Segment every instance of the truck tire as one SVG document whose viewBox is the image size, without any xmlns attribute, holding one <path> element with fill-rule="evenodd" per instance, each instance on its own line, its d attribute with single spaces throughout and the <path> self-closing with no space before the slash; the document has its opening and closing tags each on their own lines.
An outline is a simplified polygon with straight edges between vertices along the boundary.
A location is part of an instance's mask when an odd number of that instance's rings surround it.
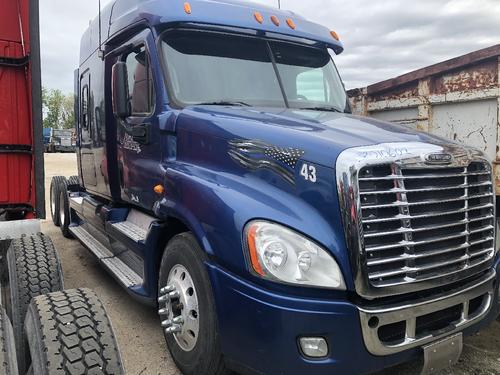
<svg viewBox="0 0 500 375">
<path fill-rule="evenodd" d="M 106 374 L 120 375 L 125 374 L 116 339 L 108 316 L 102 304 L 95 293 L 88 289 L 77 289 L 53 293 L 34 298 L 29 307 L 25 324 L 25 329 L 28 339 L 32 362 L 33 375 L 55 375 Z"/>
<path fill-rule="evenodd" d="M 55 226 L 60 226 L 59 217 L 59 198 L 61 189 L 66 189 L 67 179 L 63 176 L 54 176 L 51 181 L 50 188 L 50 208 L 52 220 Z"/>
<path fill-rule="evenodd" d="M 17 375 L 18 373 L 14 334 L 11 323 L 4 309 L 0 305 L 0 374 L 11 375 Z"/>
<path fill-rule="evenodd" d="M 71 239 L 73 237 L 69 229 L 69 226 L 71 222 L 71 216 L 69 204 L 69 198 L 67 190 L 61 190 L 59 197 L 59 226 L 64 237 Z"/>
<path fill-rule="evenodd" d="M 80 190 L 80 184 L 79 177 L 77 176 L 70 176 L 67 181 L 67 189 L 72 192 L 76 192 Z"/>
<path fill-rule="evenodd" d="M 29 362 L 29 357 L 27 343 L 23 328 L 27 310 L 32 298 L 44 294 L 64 289 L 61 264 L 57 253 L 49 237 L 41 234 L 30 236 L 25 236 L 20 239 L 13 240 L 7 252 L 7 265 L 9 280 L 4 303 L 12 322 L 16 344 L 16 349 L 20 374 L 26 374 L 26 366 Z"/>
<path fill-rule="evenodd" d="M 209 375 L 217 375 L 228 374 L 220 347 L 215 306 L 211 284 L 204 263 L 207 259 L 206 255 L 199 246 L 192 233 L 184 233 L 174 237 L 168 244 L 162 259 L 159 278 L 159 304 L 166 343 L 174 361 L 183 374 L 190 375 L 204 374 Z M 174 325 L 175 320 L 179 321 L 179 317 L 183 322 Z M 164 297 L 169 294 L 169 298 Z"/>
</svg>

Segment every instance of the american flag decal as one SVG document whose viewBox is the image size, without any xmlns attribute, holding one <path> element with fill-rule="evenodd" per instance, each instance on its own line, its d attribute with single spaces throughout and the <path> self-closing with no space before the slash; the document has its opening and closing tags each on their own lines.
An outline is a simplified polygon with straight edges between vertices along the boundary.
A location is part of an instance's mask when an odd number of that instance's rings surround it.
<svg viewBox="0 0 500 375">
<path fill-rule="evenodd" d="M 244 167 L 252 170 L 267 169 L 272 171 L 279 175 L 290 183 L 295 185 L 294 170 L 299 160 L 306 152 L 297 148 L 288 147 L 284 148 L 275 146 L 258 140 L 234 140 L 229 142 L 229 154 L 233 160 Z"/>
</svg>

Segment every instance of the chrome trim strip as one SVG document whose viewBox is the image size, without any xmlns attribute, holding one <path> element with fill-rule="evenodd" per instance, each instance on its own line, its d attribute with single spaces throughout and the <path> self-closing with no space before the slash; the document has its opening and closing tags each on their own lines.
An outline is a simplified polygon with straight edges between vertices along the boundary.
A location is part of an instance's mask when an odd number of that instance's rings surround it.
<svg viewBox="0 0 500 375">
<path fill-rule="evenodd" d="M 469 277 L 485 270 L 493 264 L 494 250 L 490 259 L 480 263 L 472 263 L 468 268 L 405 283 L 397 283 L 380 286 L 372 285 L 369 280 L 367 268 L 367 252 L 371 249 L 365 249 L 363 231 L 363 224 L 382 222 L 401 221 L 428 217 L 452 215 L 456 213 L 467 213 L 481 209 L 492 209 L 485 220 L 495 216 L 495 195 L 491 195 L 492 203 L 470 206 L 456 210 L 422 214 L 410 215 L 403 209 L 409 205 L 401 199 L 402 203 L 398 205 L 387 205 L 400 208 L 400 213 L 392 217 L 361 220 L 362 214 L 358 172 L 364 167 L 379 165 L 393 165 L 394 177 L 382 177 L 386 179 L 403 180 L 412 178 L 415 176 L 402 176 L 395 172 L 403 168 L 428 168 L 433 170 L 455 168 L 467 168 L 471 162 L 482 162 L 492 165 L 483 152 L 455 144 L 434 144 L 418 142 L 400 142 L 358 147 L 345 150 L 339 156 L 336 163 L 336 170 L 337 186 L 346 241 L 353 273 L 356 290 L 359 295 L 367 299 L 372 299 L 410 293 L 425 290 L 452 283 Z M 445 153 L 453 155 L 452 162 L 446 165 L 429 165 L 426 161 L 425 156 L 434 153 Z M 452 173 L 448 174 L 430 173 L 417 178 L 453 177 Z M 404 183 L 398 184 L 398 194 L 404 195 L 411 192 L 404 188 Z M 484 175 L 484 172 L 472 172 L 467 175 Z M 461 236 L 467 239 L 469 234 L 464 232 Z M 493 181 L 493 168 L 491 168 L 491 181 Z M 468 174 L 464 171 L 459 177 L 463 177 Z M 465 181 L 464 185 L 468 185 L 469 181 Z M 405 246 L 404 242 L 397 246 Z M 411 241 L 412 245 L 418 241 Z M 475 243 L 469 242 L 471 246 Z"/>
<path fill-rule="evenodd" d="M 394 230 L 383 232 L 378 233 L 376 232 L 365 234 L 365 238 L 376 238 L 382 236 L 395 235 L 407 233 L 415 233 L 428 231 L 437 229 L 441 229 L 464 225 L 470 223 L 480 221 L 492 220 L 494 216 L 487 216 L 483 217 L 477 218 L 467 220 L 467 219 L 462 220 L 448 223 L 431 226 L 427 226 L 415 228 L 410 229 L 402 227 Z M 493 225 L 492 225 L 476 230 L 470 231 L 471 234 L 488 230 L 494 229 Z"/>
<path fill-rule="evenodd" d="M 384 218 L 369 220 L 364 220 L 364 223 L 376 223 L 394 221 L 408 219 L 417 219 L 433 217 L 451 215 L 489 208 L 494 208 L 494 204 L 483 204 L 485 205 L 473 206 L 467 209 L 462 209 L 451 211 L 444 211 L 431 213 L 427 214 L 410 216 L 411 215 L 399 215 L 392 217 Z M 491 215 L 488 217 L 491 218 Z"/>
<path fill-rule="evenodd" d="M 453 186 L 436 188 L 429 188 L 407 189 L 395 188 L 387 190 L 378 191 L 364 192 L 363 195 L 391 194 L 400 193 L 428 192 L 440 191 L 455 190 L 463 189 L 467 188 L 480 187 L 491 186 L 492 182 L 489 181 L 487 182 L 472 184 L 462 184 Z M 363 178 L 359 180 L 364 180 Z"/>
<path fill-rule="evenodd" d="M 449 174 L 434 174 L 414 176 L 410 176 L 394 175 L 382 177 L 360 178 L 359 177 L 359 181 L 379 181 L 383 180 L 408 179 L 420 179 L 449 178 L 458 177 L 473 176 L 477 176 L 486 175 L 489 173 L 481 172 L 471 173 Z M 445 167 L 450 167 L 450 165 L 446 165 Z"/>
<path fill-rule="evenodd" d="M 480 279 L 473 282 L 447 295 L 442 295 L 426 300 L 422 300 L 400 305 L 377 309 L 367 309 L 358 307 L 365 345 L 371 354 L 381 356 L 393 354 L 416 347 L 422 346 L 461 331 L 479 321 L 488 313 L 492 305 L 496 273 L 493 269 Z M 454 329 L 444 331 L 438 331 L 434 334 L 428 334 L 420 337 L 416 336 L 416 321 L 418 317 L 440 311 L 461 304 L 463 305 L 463 311 L 460 320 L 451 323 Z M 379 340 L 378 329 L 384 325 L 406 321 L 406 335 L 402 341 L 394 344 L 385 344 Z M 479 310 L 472 315 L 469 315 L 469 305 L 470 301 L 482 295 L 486 296 Z M 376 318 L 378 324 L 371 327 L 369 321 Z"/>
<path fill-rule="evenodd" d="M 387 204 L 375 205 L 366 205 L 361 208 L 364 210 L 368 210 L 375 209 L 396 207 L 407 206 L 412 206 L 429 205 L 454 202 L 466 201 L 470 199 L 477 199 L 491 197 L 494 193 L 489 193 L 487 194 L 482 194 L 466 196 L 466 195 L 457 198 L 453 198 L 442 200 L 428 200 L 416 202 L 396 202 Z"/>
</svg>

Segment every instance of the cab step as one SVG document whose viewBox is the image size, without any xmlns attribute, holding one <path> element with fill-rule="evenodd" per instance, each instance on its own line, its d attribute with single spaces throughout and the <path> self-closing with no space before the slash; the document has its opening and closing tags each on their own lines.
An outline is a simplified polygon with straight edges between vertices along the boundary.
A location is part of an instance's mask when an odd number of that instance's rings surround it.
<svg viewBox="0 0 500 375">
<path fill-rule="evenodd" d="M 115 256 L 110 250 L 103 245 L 90 234 L 89 234 L 87 230 L 81 226 L 74 226 L 69 228 L 70 232 L 86 247 L 98 258 L 100 263 L 116 278 L 118 282 L 127 288 L 131 288 L 137 286 L 141 286 L 143 283 L 143 279 L 134 271 L 121 260 Z"/>
<path fill-rule="evenodd" d="M 118 222 L 111 224 L 112 227 L 124 235 L 132 240 L 137 243 L 146 241 L 150 228 L 152 223 L 157 220 L 153 217 L 145 214 L 136 210 L 132 209 L 129 213 L 125 221 Z"/>
<path fill-rule="evenodd" d="M 148 231 L 129 221 L 125 221 L 123 222 L 119 222 L 111 224 L 111 226 L 123 234 L 131 239 L 136 242 L 140 242 L 145 241 L 147 237 Z"/>
<path fill-rule="evenodd" d="M 118 257 L 109 258 L 101 259 L 100 261 L 103 265 L 106 268 L 116 277 L 118 282 L 119 282 L 127 288 L 131 288 L 137 286 L 141 286 L 143 283 L 143 279 L 122 261 Z"/>
<path fill-rule="evenodd" d="M 91 235 L 88 231 L 81 226 L 70 226 L 69 228 L 70 232 L 88 248 L 98 259 L 108 258 L 112 258 L 114 256 L 112 252 Z"/>
</svg>

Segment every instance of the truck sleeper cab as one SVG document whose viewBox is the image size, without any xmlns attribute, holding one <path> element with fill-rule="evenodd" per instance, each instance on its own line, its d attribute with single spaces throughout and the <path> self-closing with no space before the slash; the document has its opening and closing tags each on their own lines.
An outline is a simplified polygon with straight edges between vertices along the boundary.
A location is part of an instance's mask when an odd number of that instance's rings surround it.
<svg viewBox="0 0 500 375">
<path fill-rule="evenodd" d="M 68 195 L 60 194 L 62 232 L 77 238 L 99 258 L 101 264 L 138 300 L 158 307 L 169 351 L 178 366 L 185 374 L 223 374 L 228 369 L 257 374 L 356 374 L 372 372 L 424 355 L 426 368 L 439 368 L 459 359 L 463 335 L 479 330 L 498 314 L 498 256 L 495 244 L 496 225 L 491 163 L 479 151 L 391 124 L 350 115 L 347 96 L 331 56 L 343 52 L 337 34 L 289 12 L 233 0 L 202 1 L 116 0 L 104 9 L 100 18 L 105 40 L 98 41 L 99 17 L 82 38 L 81 65 L 75 73 L 78 145 L 79 183 L 67 185 Z"/>
</svg>

